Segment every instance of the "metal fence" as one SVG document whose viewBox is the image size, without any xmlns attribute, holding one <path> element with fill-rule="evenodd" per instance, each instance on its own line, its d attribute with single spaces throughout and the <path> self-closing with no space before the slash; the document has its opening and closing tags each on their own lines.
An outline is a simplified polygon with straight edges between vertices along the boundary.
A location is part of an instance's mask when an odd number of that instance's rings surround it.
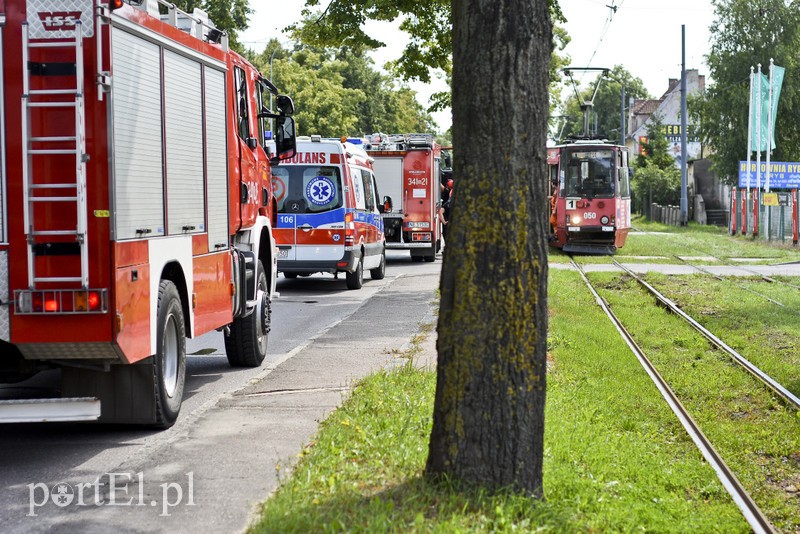
<svg viewBox="0 0 800 534">
<path fill-rule="evenodd" d="M 756 190 L 734 189 L 731 192 L 731 216 L 729 222 L 729 232 L 733 235 L 747 235 L 755 238 L 792 244 L 797 245 L 798 239 L 798 189 L 768 193 L 760 192 Z"/>
</svg>

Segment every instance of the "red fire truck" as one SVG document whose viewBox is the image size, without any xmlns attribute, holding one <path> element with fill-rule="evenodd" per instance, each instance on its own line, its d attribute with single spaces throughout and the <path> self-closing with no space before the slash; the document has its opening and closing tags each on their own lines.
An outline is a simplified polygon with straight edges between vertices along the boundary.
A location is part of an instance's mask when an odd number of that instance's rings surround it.
<svg viewBox="0 0 800 534">
<path fill-rule="evenodd" d="M 224 332 L 227 357 L 232 366 L 259 366 L 266 355 L 271 302 L 276 276 L 276 256 L 272 228 L 276 214 L 269 166 L 295 154 L 293 103 L 241 56 L 228 49 L 227 38 L 200 10 L 188 15 L 163 0 L 125 3 L 120 0 L 0 0 L 1 85 L 0 114 L 2 187 L 0 191 L 0 382 L 16 382 L 44 369 L 61 369 L 61 398 L 0 400 L 1 421 L 90 420 L 147 424 L 165 428 L 174 424 L 180 409 L 186 373 L 186 339 L 217 330 Z M 278 113 L 269 108 L 274 95 Z"/>
<path fill-rule="evenodd" d="M 374 158 L 373 166 L 379 193 L 392 199 L 382 213 L 387 249 L 406 249 L 410 251 L 412 261 L 422 261 L 433 262 L 441 246 L 441 226 L 436 214 L 442 179 L 442 149 L 431 134 L 373 134 L 366 139 L 365 147 L 369 155 Z"/>
</svg>

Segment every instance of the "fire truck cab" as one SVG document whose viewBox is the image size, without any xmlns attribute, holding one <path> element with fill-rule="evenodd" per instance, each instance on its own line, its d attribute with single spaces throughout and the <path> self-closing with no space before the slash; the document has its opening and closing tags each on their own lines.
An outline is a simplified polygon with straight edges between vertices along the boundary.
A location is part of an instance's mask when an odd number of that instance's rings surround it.
<svg viewBox="0 0 800 534">
<path fill-rule="evenodd" d="M 0 382 L 16 382 L 45 369 L 60 369 L 60 398 L 0 399 L 0 421 L 96 420 L 170 427 L 179 415 L 186 379 L 186 339 L 216 331 L 224 332 L 226 353 L 231 366 L 259 366 L 266 356 L 277 261 L 272 230 L 276 207 L 271 188 L 271 165 L 295 154 L 293 103 L 241 56 L 228 48 L 226 36 L 198 9 L 189 15 L 166 1 L 124 2 L 117 0 L 0 0 L 0 133 Z M 269 109 L 270 98 L 276 96 L 277 110 Z"/>
<path fill-rule="evenodd" d="M 385 250 L 386 246 L 381 214 L 383 210 L 373 169 L 373 160 L 360 145 L 352 142 L 311 136 L 298 141 L 296 155 L 273 170 L 273 181 L 278 213 L 275 235 L 278 247 L 278 269 L 287 279 L 319 272 L 337 274 L 344 271 L 348 289 L 361 289 L 363 282 L 364 271 L 369 270 L 372 280 L 384 279 L 386 262 Z"/>
</svg>

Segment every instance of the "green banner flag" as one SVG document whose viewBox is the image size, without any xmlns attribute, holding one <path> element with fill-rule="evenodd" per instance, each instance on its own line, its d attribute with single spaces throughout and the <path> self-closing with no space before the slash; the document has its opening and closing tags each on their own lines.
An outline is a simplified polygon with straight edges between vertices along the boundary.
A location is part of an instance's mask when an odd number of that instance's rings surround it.
<svg viewBox="0 0 800 534">
<path fill-rule="evenodd" d="M 770 110 L 770 79 L 763 73 L 754 73 L 750 106 L 751 142 L 750 151 L 761 152 L 774 149 L 776 146 L 774 134 L 778 103 L 785 71 L 783 67 L 773 66 L 772 81 L 772 105 Z"/>
</svg>

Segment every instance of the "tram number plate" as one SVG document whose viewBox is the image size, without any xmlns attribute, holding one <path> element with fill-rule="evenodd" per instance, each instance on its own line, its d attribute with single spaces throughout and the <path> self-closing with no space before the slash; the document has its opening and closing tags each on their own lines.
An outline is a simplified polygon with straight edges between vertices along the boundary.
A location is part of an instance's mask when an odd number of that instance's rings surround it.
<svg viewBox="0 0 800 534">
<path fill-rule="evenodd" d="M 566 209 L 572 210 L 577 208 L 577 199 L 566 199 Z"/>
</svg>

